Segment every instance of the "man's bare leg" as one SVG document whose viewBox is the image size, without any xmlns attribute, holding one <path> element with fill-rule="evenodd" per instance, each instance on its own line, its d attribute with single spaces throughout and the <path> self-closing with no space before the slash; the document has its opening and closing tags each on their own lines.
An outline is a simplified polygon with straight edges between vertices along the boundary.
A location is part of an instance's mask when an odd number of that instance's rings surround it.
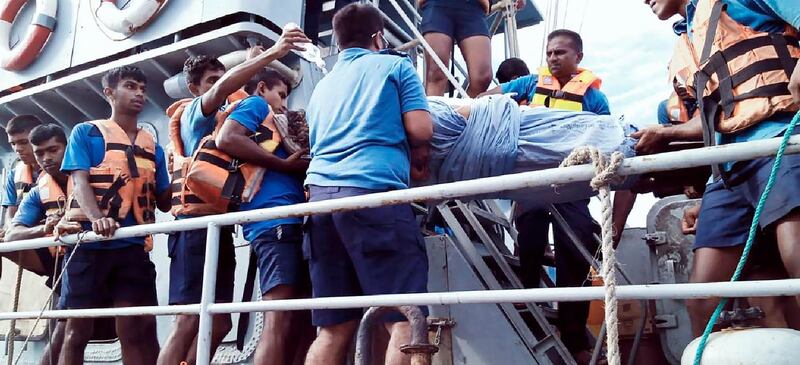
<svg viewBox="0 0 800 365">
<path fill-rule="evenodd" d="M 159 352 L 159 344 L 157 338 L 155 316 L 149 315 L 142 316 L 122 317 L 116 317 L 116 330 L 120 341 L 123 361 L 124 364 L 156 364 Z M 118 302 L 117 307 L 123 307 L 132 306 L 131 303 L 123 304 Z"/>
<path fill-rule="evenodd" d="M 83 364 L 84 354 L 85 349 L 92 336 L 94 327 L 94 319 L 90 318 L 71 318 L 66 321 L 64 340 L 59 359 L 59 365 L 78 365 Z"/>
<path fill-rule="evenodd" d="M 310 347 L 305 363 L 307 365 L 316 365 L 343 364 L 349 347 L 358 325 L 358 321 L 355 320 L 331 326 L 321 327 L 317 337 Z"/>
<path fill-rule="evenodd" d="M 777 221 L 775 225 L 775 231 L 779 250 L 784 267 L 787 273 L 790 278 L 800 278 L 800 210 L 795 210 Z M 795 299 L 800 303 L 800 295 Z"/>
<path fill-rule="evenodd" d="M 707 247 L 699 248 L 694 251 L 692 271 L 690 277 L 690 282 L 695 283 L 720 282 L 729 280 L 734 272 L 742 253 L 743 246 L 739 246 L 722 248 L 715 248 Z M 691 318 L 693 336 L 697 337 L 702 334 L 709 319 L 714 310 L 719 303 L 719 299 L 693 299 L 691 300 L 686 300 L 687 309 Z"/>
<path fill-rule="evenodd" d="M 54 365 L 58 364 L 59 359 L 64 340 L 66 328 L 66 321 L 57 321 L 55 327 L 53 328 L 52 335 L 48 344 L 40 361 L 40 365 Z"/>
<path fill-rule="evenodd" d="M 281 365 L 285 364 L 287 359 L 293 359 L 293 354 L 288 354 L 289 350 L 287 345 L 291 328 L 293 313 L 290 311 L 272 311 L 264 313 L 264 328 L 255 355 L 255 364 L 270 364 Z M 292 286 L 286 285 L 278 285 L 262 296 L 262 300 L 276 300 L 293 298 L 295 295 L 295 291 Z"/>
<path fill-rule="evenodd" d="M 491 42 L 489 37 L 485 36 L 474 36 L 463 39 L 459 43 L 459 47 L 466 62 L 469 82 L 467 93 L 470 97 L 474 98 L 488 89 L 492 79 L 491 50 Z"/>
<path fill-rule="evenodd" d="M 431 96 L 443 96 L 447 90 L 448 82 L 446 76 L 433 60 L 426 52 L 426 70 L 425 85 L 426 95 Z M 426 33 L 424 36 L 425 40 L 430 44 L 436 54 L 443 62 L 445 66 L 449 66 L 453 41 L 451 37 L 442 33 Z"/>
<path fill-rule="evenodd" d="M 408 365 L 411 361 L 411 356 L 403 353 L 399 350 L 401 346 L 411 343 L 411 331 L 409 322 L 403 322 L 387 323 L 385 326 L 390 335 L 390 339 L 386 353 L 385 365 Z"/>
</svg>

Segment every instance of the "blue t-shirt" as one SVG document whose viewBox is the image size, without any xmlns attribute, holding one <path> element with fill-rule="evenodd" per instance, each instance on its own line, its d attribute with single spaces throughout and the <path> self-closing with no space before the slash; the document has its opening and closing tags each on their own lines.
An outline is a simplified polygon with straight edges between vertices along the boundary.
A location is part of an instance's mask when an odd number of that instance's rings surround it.
<svg viewBox="0 0 800 365">
<path fill-rule="evenodd" d="M 241 204 L 240 210 L 244 211 L 290 205 L 305 202 L 305 197 L 302 184 L 302 177 L 275 171 L 268 170 L 263 179 L 259 190 L 250 202 Z M 228 119 L 239 123 L 251 132 L 255 132 L 259 126 L 269 113 L 269 105 L 260 97 L 252 96 L 242 100 L 233 112 L 229 115 Z M 287 224 L 300 224 L 303 219 L 294 217 L 242 224 L 245 239 L 252 242 L 262 234 L 280 225 Z M 277 157 L 284 158 L 288 157 L 288 153 L 280 146 L 274 153 Z"/>
<path fill-rule="evenodd" d="M 427 0 L 423 6 L 424 7 L 429 5 L 444 6 L 454 8 L 461 8 L 473 6 L 471 7 L 477 7 L 483 10 L 482 6 L 478 0 Z"/>
<path fill-rule="evenodd" d="M 92 167 L 98 166 L 105 157 L 105 142 L 99 128 L 87 122 L 76 125 L 71 132 L 61 168 L 64 173 L 80 170 L 88 171 Z M 170 183 L 167 171 L 164 152 L 160 145 L 156 144 L 155 162 L 156 166 L 156 192 L 160 194 L 170 189 Z M 96 249 L 114 249 L 136 244 L 143 245 L 143 236 L 123 239 L 83 244 L 82 247 Z M 126 218 L 120 224 L 121 228 L 138 225 L 131 211 Z M 91 224 L 87 222 L 83 224 L 85 230 L 91 230 Z"/>
<path fill-rule="evenodd" d="M 203 114 L 202 107 L 202 97 L 195 97 L 185 109 L 181 117 L 180 130 L 180 136 L 184 146 L 184 157 L 191 156 L 198 147 L 201 140 L 212 133 L 216 125 L 216 111 L 207 116 Z"/>
<path fill-rule="evenodd" d="M 2 202 L 0 205 L 8 207 L 9 206 L 19 206 L 23 197 L 18 196 L 15 184 L 15 175 L 16 169 L 8 169 L 9 173 L 7 174 L 2 196 Z M 33 172 L 33 179 L 34 183 L 37 179 L 39 174 L 39 170 Z M 21 160 L 18 164 L 22 164 Z"/>
<path fill-rule="evenodd" d="M 23 225 L 27 227 L 32 227 L 37 226 L 40 222 L 46 218 L 46 213 L 42 205 L 38 186 L 31 189 L 25 196 L 20 203 L 19 208 L 12 221 L 14 223 Z"/>
<path fill-rule="evenodd" d="M 727 6 L 727 13 L 734 20 L 757 31 L 766 32 L 783 32 L 787 23 L 796 28 L 800 28 L 800 8 L 796 0 L 722 0 Z M 729 134 L 717 134 L 717 144 L 735 143 L 772 138 L 782 134 L 786 129 L 791 120 L 791 117 L 773 117 L 744 130 Z M 697 0 L 692 0 L 687 6 L 687 19 L 691 37 L 693 33 L 693 21 Z M 724 168 L 729 169 L 732 164 L 728 163 Z"/>
<path fill-rule="evenodd" d="M 524 76 L 500 85 L 502 93 L 517 93 L 511 97 L 518 101 L 526 100 L 530 101 L 533 99 L 538 81 L 538 75 L 533 74 Z M 610 112 L 608 100 L 604 93 L 595 88 L 589 88 L 583 98 L 583 111 L 591 112 L 600 115 L 610 115 Z"/>
<path fill-rule="evenodd" d="M 312 94 L 307 110 L 312 158 L 305 183 L 309 185 L 354 187 L 377 190 L 403 189 L 408 187 L 410 170 L 409 149 L 402 117 L 403 113 L 418 110 L 429 110 L 423 86 L 409 58 L 375 52 L 359 48 L 350 48 L 341 52 L 337 62 L 329 74 L 319 82 Z"/>
</svg>

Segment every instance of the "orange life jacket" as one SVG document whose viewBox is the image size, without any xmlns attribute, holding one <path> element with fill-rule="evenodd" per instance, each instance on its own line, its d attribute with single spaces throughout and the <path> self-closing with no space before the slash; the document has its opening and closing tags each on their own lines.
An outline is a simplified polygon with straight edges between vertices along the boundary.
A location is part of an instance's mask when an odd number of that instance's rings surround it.
<svg viewBox="0 0 800 365">
<path fill-rule="evenodd" d="M 714 132 L 733 133 L 746 129 L 778 113 L 790 115 L 798 110 L 798 105 L 794 104 L 787 86 L 800 53 L 797 33 L 788 23 L 783 33 L 759 32 L 734 20 L 727 14 L 724 3 L 720 0 L 699 0 L 694 18 L 692 42 L 695 50 L 700 52 L 697 61 L 699 69 L 690 83 L 701 100 L 699 104 L 704 121 L 705 139 L 708 144 L 715 144 Z"/>
<path fill-rule="evenodd" d="M 221 213 L 214 205 L 207 203 L 191 192 L 185 182 L 185 177 L 188 173 L 192 156 L 185 156 L 186 150 L 180 133 L 182 116 L 186 108 L 193 99 L 182 99 L 172 104 L 165 112 L 170 117 L 169 128 L 169 135 L 171 146 L 168 156 L 168 165 L 171 176 L 171 189 L 172 193 L 171 206 L 171 212 L 174 216 L 185 215 L 197 216 Z M 245 98 L 250 95 L 240 89 L 227 97 L 229 105 Z M 216 131 L 230 113 L 217 112 L 215 116 L 217 126 Z"/>
<path fill-rule="evenodd" d="M 487 15 L 490 11 L 491 7 L 490 2 L 489 0 L 476 0 L 478 3 Z M 418 6 L 418 7 L 422 7 L 427 1 L 432 1 L 430 0 L 417 0 Z"/>
<path fill-rule="evenodd" d="M 156 164 L 155 160 L 156 142 L 154 136 L 145 130 L 140 128 L 133 144 L 127 134 L 116 122 L 109 120 L 102 120 L 90 122 L 99 129 L 105 142 L 105 157 L 98 166 L 89 169 L 89 182 L 94 191 L 99 208 L 104 215 L 122 221 L 132 210 L 135 220 L 141 224 L 155 222 L 156 194 Z M 68 186 L 67 219 L 71 221 L 89 221 L 74 198 L 73 185 L 71 178 Z"/>
<path fill-rule="evenodd" d="M 184 182 L 188 189 L 201 200 L 213 206 L 216 214 L 238 210 L 238 206 L 242 203 L 248 202 L 257 193 L 266 172 L 265 168 L 251 163 L 241 162 L 216 148 L 215 138 L 223 124 L 219 123 L 212 134 L 201 140 L 200 146 L 192 157 Z M 252 140 L 271 153 L 275 151 L 281 142 L 281 137 L 274 124 L 272 110 L 259 126 L 257 131 L 251 135 Z M 218 112 L 219 120 L 225 120 L 238 105 L 237 101 L 222 112 Z"/>
<path fill-rule="evenodd" d="M 33 167 L 26 164 L 21 161 L 20 160 L 14 170 L 14 183 L 16 192 L 17 200 L 16 204 L 20 202 L 24 197 L 31 189 L 35 184 L 34 177 L 34 171 Z"/>
<path fill-rule="evenodd" d="M 548 67 L 544 67 L 539 70 L 537 85 L 533 99 L 530 103 L 531 106 L 545 106 L 549 108 L 576 111 L 583 111 L 583 97 L 590 88 L 600 89 L 602 81 L 590 71 L 583 69 L 578 69 L 579 73 L 575 76 L 565 85 L 561 86 L 559 82 L 551 73 Z"/>
<path fill-rule="evenodd" d="M 43 171 L 36 182 L 39 192 L 40 200 L 40 204 L 44 211 L 46 216 L 61 215 L 65 212 L 67 200 L 66 195 L 63 190 L 55 180 L 50 175 Z M 64 254 L 65 250 L 65 246 L 59 246 L 55 247 L 47 247 L 53 257 Z M 48 233 L 48 236 L 52 236 L 52 233 Z"/>
<path fill-rule="evenodd" d="M 688 87 L 688 82 L 692 75 L 697 72 L 697 65 L 693 47 L 687 33 L 682 33 L 676 43 L 669 65 L 669 81 L 673 87 L 673 91 L 670 96 L 667 103 L 667 111 L 671 121 L 683 123 L 688 122 L 692 116 L 686 104 L 695 104 L 697 99 L 685 100 L 679 95 L 691 95 L 691 88 Z"/>
</svg>

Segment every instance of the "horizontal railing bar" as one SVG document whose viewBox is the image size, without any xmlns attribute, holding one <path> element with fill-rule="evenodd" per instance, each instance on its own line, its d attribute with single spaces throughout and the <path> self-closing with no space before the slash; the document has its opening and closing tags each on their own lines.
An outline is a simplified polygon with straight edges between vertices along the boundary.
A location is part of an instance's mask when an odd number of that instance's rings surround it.
<svg viewBox="0 0 800 365">
<path fill-rule="evenodd" d="M 209 222 L 215 222 L 221 226 L 288 217 L 296 217 L 340 211 L 344 211 L 429 200 L 442 200 L 507 191 L 549 186 L 590 180 L 596 174 L 591 164 L 560 168 L 556 168 L 441 184 L 337 199 L 255 210 L 237 212 L 120 228 L 112 238 L 98 236 L 90 231 L 84 234 L 81 241 L 89 242 L 199 229 L 205 228 Z M 635 175 L 652 172 L 695 167 L 734 161 L 739 161 L 775 155 L 782 138 L 755 141 L 657 154 L 626 159 L 617 173 L 622 176 Z M 61 243 L 49 238 L 14 241 L 0 244 L 0 253 L 75 243 L 78 235 L 61 237 Z M 800 135 L 790 138 L 786 153 L 800 153 Z"/>
<path fill-rule="evenodd" d="M 598 300 L 604 299 L 604 287 L 567 287 L 565 288 L 549 288 L 502 290 L 487 290 L 429 293 L 317 298 L 210 304 L 207 309 L 212 313 L 230 313 L 287 310 L 360 308 L 376 306 L 480 304 L 557 301 L 562 302 Z M 695 299 L 700 298 L 788 296 L 800 294 L 800 279 L 783 279 L 781 280 L 676 284 L 638 285 L 623 285 L 617 287 L 617 296 L 619 300 L 632 299 Z M 188 305 L 64 310 L 44 311 L 42 318 L 98 317 L 115 316 L 195 314 L 200 310 L 199 304 Z M 0 320 L 36 318 L 40 312 L 0 312 Z"/>
</svg>

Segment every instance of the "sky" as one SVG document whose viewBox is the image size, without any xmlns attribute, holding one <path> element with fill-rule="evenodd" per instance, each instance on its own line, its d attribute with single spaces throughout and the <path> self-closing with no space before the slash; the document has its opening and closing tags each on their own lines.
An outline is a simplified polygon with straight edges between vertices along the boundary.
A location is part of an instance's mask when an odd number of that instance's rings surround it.
<svg viewBox="0 0 800 365">
<path fill-rule="evenodd" d="M 643 0 L 533 0 L 541 13 L 545 14 L 558 3 L 558 16 L 555 28 L 565 28 L 580 32 L 584 42 L 584 57 L 581 66 L 591 70 L 603 80 L 602 90 L 608 97 L 612 114 L 625 116 L 626 120 L 640 127 L 655 124 L 657 103 L 668 97 L 670 90 L 666 68 L 676 39 L 671 27 L 672 21 L 659 21 Z M 527 62 L 533 73 L 542 59 L 542 40 L 545 35 L 545 23 L 522 29 L 518 33 L 521 58 Z M 652 195 L 640 196 L 627 224 L 633 227 L 645 227 L 647 211 L 656 200 Z M 503 36 L 495 36 L 492 43 L 493 66 L 495 70 L 505 57 Z M 599 218 L 599 202 L 595 197 L 590 206 L 595 218 Z"/>
</svg>

